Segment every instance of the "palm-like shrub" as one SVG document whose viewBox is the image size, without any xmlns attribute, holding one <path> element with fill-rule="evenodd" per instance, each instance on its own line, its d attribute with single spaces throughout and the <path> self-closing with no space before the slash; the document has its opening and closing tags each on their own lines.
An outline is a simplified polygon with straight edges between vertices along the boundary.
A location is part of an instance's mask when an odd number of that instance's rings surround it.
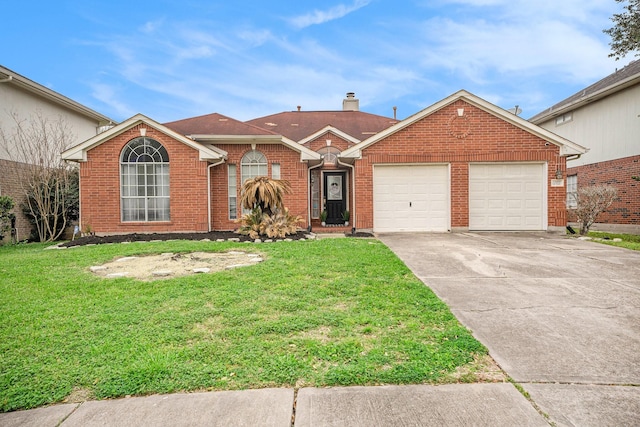
<svg viewBox="0 0 640 427">
<path fill-rule="evenodd" d="M 237 232 L 256 240 L 261 235 L 265 235 L 271 238 L 283 238 L 287 235 L 296 233 L 299 223 L 304 219 L 299 216 L 292 216 L 284 205 L 284 194 L 290 193 L 292 187 L 288 181 L 271 179 L 267 177 L 257 177 L 246 181 L 243 185 L 240 199 L 241 205 L 244 209 L 251 209 L 250 213 L 242 215 L 236 222 L 241 224 Z"/>
<path fill-rule="evenodd" d="M 264 230 L 265 234 L 270 238 L 283 238 L 287 235 L 296 233 L 299 223 L 304 219 L 299 216 L 294 216 L 290 214 L 288 208 L 283 211 L 277 211 L 273 214 L 269 216 L 265 216 L 263 220 Z"/>
<path fill-rule="evenodd" d="M 265 218 L 260 207 L 255 207 L 250 213 L 242 215 L 242 217 L 235 221 L 241 224 L 237 231 L 239 234 L 248 235 L 251 239 L 256 239 L 265 232 L 263 222 Z"/>
<path fill-rule="evenodd" d="M 252 209 L 259 207 L 264 214 L 271 215 L 277 210 L 284 210 L 284 195 L 291 192 L 291 186 L 289 181 L 271 179 L 267 177 L 256 177 L 245 181 L 242 187 L 240 200 L 241 204 L 244 209 Z"/>
</svg>

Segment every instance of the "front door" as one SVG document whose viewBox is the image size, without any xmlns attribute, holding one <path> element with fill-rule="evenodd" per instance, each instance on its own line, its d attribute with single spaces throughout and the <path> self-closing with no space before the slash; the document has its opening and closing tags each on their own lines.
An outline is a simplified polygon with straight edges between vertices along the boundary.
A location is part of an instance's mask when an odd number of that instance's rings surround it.
<svg viewBox="0 0 640 427">
<path fill-rule="evenodd" d="M 327 212 L 326 224 L 340 224 L 344 223 L 342 215 L 347 208 L 346 202 L 345 172 L 326 172 L 324 175 L 324 195 L 325 209 Z"/>
</svg>

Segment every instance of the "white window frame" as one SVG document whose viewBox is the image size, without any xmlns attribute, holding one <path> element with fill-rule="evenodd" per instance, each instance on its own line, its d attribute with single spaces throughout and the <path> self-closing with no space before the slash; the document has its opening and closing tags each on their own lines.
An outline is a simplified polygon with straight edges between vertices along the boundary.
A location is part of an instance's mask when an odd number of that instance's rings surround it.
<svg viewBox="0 0 640 427">
<path fill-rule="evenodd" d="M 567 112 L 569 113 L 566 113 L 556 117 L 555 122 L 556 126 L 558 126 L 569 122 L 573 120 L 573 113 L 571 112 Z"/>
<path fill-rule="evenodd" d="M 567 181 L 566 190 L 567 194 L 566 205 L 568 209 L 573 209 L 577 208 L 577 195 L 578 187 L 577 174 L 572 175 L 567 175 Z"/>
<path fill-rule="evenodd" d="M 280 163 L 272 163 L 272 179 L 275 179 L 280 180 L 281 178 L 281 167 Z"/>
<path fill-rule="evenodd" d="M 228 189 L 229 211 L 229 219 L 233 220 L 237 218 L 237 199 L 238 201 L 237 192 L 237 164 L 228 164 Z"/>
<path fill-rule="evenodd" d="M 170 192 L 169 169 L 169 156 L 164 146 L 159 142 L 153 139 L 145 137 L 139 137 L 132 140 L 122 149 L 120 157 L 121 222 L 165 222 L 170 221 Z"/>
</svg>

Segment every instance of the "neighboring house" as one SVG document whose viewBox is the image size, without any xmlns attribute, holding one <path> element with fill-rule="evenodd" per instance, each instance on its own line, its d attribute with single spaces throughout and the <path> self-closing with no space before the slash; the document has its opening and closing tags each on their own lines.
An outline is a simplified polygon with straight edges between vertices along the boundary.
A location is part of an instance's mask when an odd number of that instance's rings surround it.
<svg viewBox="0 0 640 427">
<path fill-rule="evenodd" d="M 0 65 L 0 128 L 8 138 L 15 132 L 16 122 L 14 117 L 22 121 L 29 121 L 39 115 L 46 119 L 54 121 L 62 117 L 72 130 L 75 136 L 74 145 L 95 135 L 103 128 L 112 123 L 111 119 L 84 106 L 25 77 Z M 17 240 L 23 240 L 29 237 L 31 228 L 27 219 L 22 213 L 20 206 L 25 200 L 24 192 L 20 184 L 17 169 L 23 167 L 23 164 L 14 162 L 15 157 L 0 148 L 0 195 L 7 195 L 13 198 L 16 203 L 14 210 L 17 218 L 16 225 Z"/>
<path fill-rule="evenodd" d="M 348 93 L 341 111 L 291 111 L 242 122 L 217 114 L 209 115 L 162 124 L 140 114 L 62 153 L 64 159 L 80 162 L 82 227 L 89 226 L 99 234 L 236 230 L 242 210 L 238 202 L 242 183 L 250 177 L 263 176 L 288 180 L 293 190 L 284 200 L 291 213 L 305 218 L 302 227 L 320 228 L 320 213 L 327 210 L 327 224 L 343 230 L 342 212 L 350 210 L 350 228 L 380 232 L 407 231 L 494 230 L 561 230 L 566 224 L 564 173 L 566 156 L 582 155 L 586 149 L 464 91 L 460 91 L 402 121 L 360 112 L 353 93 Z"/>
<path fill-rule="evenodd" d="M 575 194 L 580 187 L 596 184 L 610 184 L 618 188 L 618 199 L 609 210 L 600 216 L 594 228 L 626 230 L 632 232 L 640 232 L 640 183 L 631 177 L 640 177 L 640 60 L 637 60 L 581 91 L 531 118 L 531 122 L 589 148 L 588 153 L 568 159 L 567 182 L 567 203 L 570 208 L 575 206 Z"/>
</svg>

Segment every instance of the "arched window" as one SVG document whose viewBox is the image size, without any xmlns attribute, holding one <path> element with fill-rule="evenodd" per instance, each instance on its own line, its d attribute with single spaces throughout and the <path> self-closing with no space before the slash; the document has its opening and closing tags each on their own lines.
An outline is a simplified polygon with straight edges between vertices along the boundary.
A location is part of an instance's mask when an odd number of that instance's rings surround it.
<svg viewBox="0 0 640 427">
<path fill-rule="evenodd" d="M 317 152 L 323 156 L 325 164 L 336 164 L 337 162 L 337 157 L 340 152 L 340 150 L 334 147 L 326 147 L 319 149 Z"/>
<path fill-rule="evenodd" d="M 241 160 L 241 183 L 244 183 L 247 179 L 251 179 L 260 176 L 268 176 L 267 160 L 263 153 L 259 151 L 253 150 L 246 153 Z"/>
<path fill-rule="evenodd" d="M 138 137 L 129 142 L 122 151 L 120 160 L 121 170 L 121 189 L 122 221 L 168 221 L 170 217 L 169 194 L 169 157 L 165 148 L 156 140 L 145 137 Z"/>
</svg>

